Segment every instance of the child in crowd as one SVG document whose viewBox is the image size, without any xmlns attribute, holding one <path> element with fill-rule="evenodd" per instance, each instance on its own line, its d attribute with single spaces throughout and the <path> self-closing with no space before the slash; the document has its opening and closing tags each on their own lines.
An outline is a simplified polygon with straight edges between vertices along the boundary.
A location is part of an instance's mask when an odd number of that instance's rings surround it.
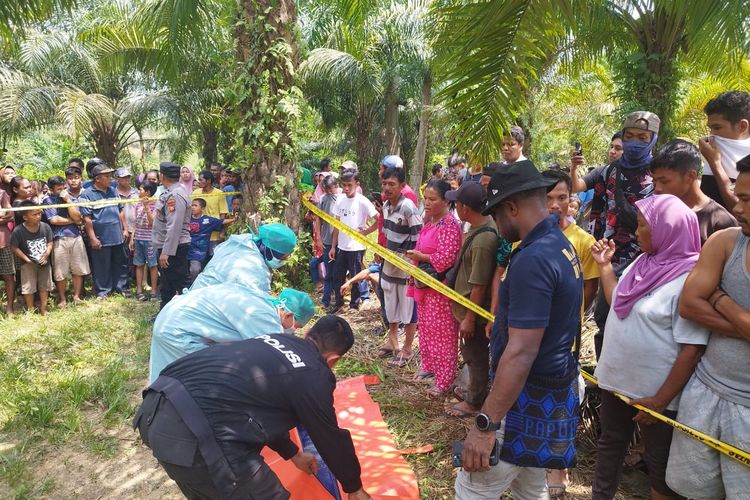
<svg viewBox="0 0 750 500">
<path fill-rule="evenodd" d="M 40 315 L 46 315 L 49 291 L 53 290 L 52 271 L 49 259 L 53 249 L 53 234 L 49 225 L 41 221 L 42 209 L 40 207 L 22 211 L 16 213 L 16 226 L 11 236 L 11 249 L 23 264 L 20 271 L 21 277 L 21 289 L 28 311 L 32 311 L 34 307 L 34 295 L 38 290 L 40 299 Z M 19 203 L 18 207 L 39 207 L 32 200 L 25 200 Z"/>
<path fill-rule="evenodd" d="M 223 219 L 207 216 L 203 212 L 206 206 L 206 201 L 202 198 L 194 198 L 191 205 L 192 216 L 189 227 L 191 235 L 191 241 L 188 253 L 190 280 L 191 284 L 201 271 L 208 253 L 209 242 L 212 232 L 222 230 L 224 225 L 227 225 L 235 221 L 235 217 Z"/>
<path fill-rule="evenodd" d="M 152 244 L 152 230 L 155 207 L 155 202 L 148 200 L 156 195 L 157 185 L 146 179 L 139 187 L 139 195 L 141 203 L 134 204 L 135 222 L 135 228 L 134 235 L 129 244 L 130 251 L 133 256 L 133 263 L 135 267 L 136 285 L 136 296 L 139 301 L 149 300 L 143 292 L 144 272 L 148 265 L 151 287 L 151 300 L 160 300 L 158 288 L 158 276 L 157 253 Z"/>
<path fill-rule="evenodd" d="M 320 237 L 317 243 L 320 246 L 317 250 L 324 265 L 325 272 L 323 278 L 323 290 L 322 303 L 325 308 L 330 307 L 330 298 L 332 290 L 333 268 L 334 261 L 329 256 L 332 246 L 333 230 L 333 226 L 315 217 L 314 222 Z M 336 203 L 338 192 L 338 179 L 331 175 L 324 177 L 322 184 L 324 194 L 320 199 L 318 205 L 320 209 L 330 215 L 334 215 L 333 210 Z"/>
<path fill-rule="evenodd" d="M 233 196 L 231 204 L 231 208 L 232 216 L 235 220 L 239 219 L 242 206 L 244 199 L 241 193 Z"/>
<path fill-rule="evenodd" d="M 376 208 L 366 197 L 358 193 L 359 183 L 359 176 L 357 172 L 352 170 L 345 170 L 341 177 L 341 182 L 344 195 L 338 197 L 333 208 L 333 215 L 343 223 L 351 228 L 365 232 L 367 231 L 369 222 L 378 215 Z M 329 253 L 329 259 L 334 261 L 333 280 L 333 289 L 335 296 L 335 303 L 328 308 L 328 314 L 335 314 L 343 305 L 343 298 L 339 290 L 344 283 L 347 272 L 352 276 L 357 275 L 362 269 L 362 259 L 365 247 L 347 235 L 334 229 L 332 237 L 332 247 Z M 350 308 L 355 309 L 359 308 L 361 294 L 359 288 L 352 288 Z"/>
</svg>

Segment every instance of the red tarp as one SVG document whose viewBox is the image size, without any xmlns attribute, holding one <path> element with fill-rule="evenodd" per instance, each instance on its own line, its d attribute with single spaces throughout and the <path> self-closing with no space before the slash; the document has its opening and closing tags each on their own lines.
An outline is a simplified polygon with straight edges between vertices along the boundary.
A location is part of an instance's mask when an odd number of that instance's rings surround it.
<svg viewBox="0 0 750 500">
<path fill-rule="evenodd" d="M 419 500 L 419 492 L 415 474 L 396 447 L 384 421 L 378 405 L 372 399 L 366 389 L 365 384 L 374 384 L 380 382 L 376 376 L 360 376 L 338 382 L 334 395 L 339 426 L 350 431 L 362 469 L 362 480 L 364 489 L 375 499 L 390 499 Z M 289 461 L 285 461 L 266 446 L 262 454 L 291 495 L 292 500 L 330 500 L 331 496 L 315 478 L 300 471 Z M 295 430 L 291 434 L 294 442 L 300 444 Z M 342 499 L 347 497 L 342 491 Z"/>
</svg>

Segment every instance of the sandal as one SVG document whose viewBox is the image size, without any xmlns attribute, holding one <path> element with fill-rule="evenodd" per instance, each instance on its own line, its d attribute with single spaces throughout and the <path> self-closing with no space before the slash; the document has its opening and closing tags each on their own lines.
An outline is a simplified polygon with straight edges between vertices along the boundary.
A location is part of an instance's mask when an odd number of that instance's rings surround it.
<svg viewBox="0 0 750 500">
<path fill-rule="evenodd" d="M 446 405 L 444 409 L 446 415 L 457 418 L 475 418 L 479 411 L 468 411 L 461 408 L 459 406 L 460 403 L 452 403 Z"/>
<path fill-rule="evenodd" d="M 143 293 L 138 293 L 136 296 L 137 300 L 143 302 L 148 300 L 147 296 Z"/>
<path fill-rule="evenodd" d="M 391 357 L 397 353 L 399 351 L 389 348 L 385 347 L 381 347 L 377 352 L 375 356 L 376 356 L 377 359 L 382 359 L 386 358 Z"/>
<path fill-rule="evenodd" d="M 388 365 L 401 368 L 406 366 L 411 360 L 414 354 L 409 354 L 407 355 L 402 352 L 400 352 L 397 357 L 395 357 L 388 362 Z"/>
<path fill-rule="evenodd" d="M 435 387 L 433 387 L 427 390 L 427 394 L 428 398 L 435 400 L 441 400 L 445 398 L 447 394 L 448 391 L 444 390 L 440 390 Z"/>
<path fill-rule="evenodd" d="M 451 391 L 453 396 L 461 402 L 465 401 L 465 394 L 464 389 L 457 385 L 453 387 L 452 391 Z"/>
<path fill-rule="evenodd" d="M 433 381 L 434 379 L 434 373 L 429 372 L 421 370 L 415 374 L 414 379 L 415 381 L 420 382 L 425 382 L 429 383 Z"/>
</svg>

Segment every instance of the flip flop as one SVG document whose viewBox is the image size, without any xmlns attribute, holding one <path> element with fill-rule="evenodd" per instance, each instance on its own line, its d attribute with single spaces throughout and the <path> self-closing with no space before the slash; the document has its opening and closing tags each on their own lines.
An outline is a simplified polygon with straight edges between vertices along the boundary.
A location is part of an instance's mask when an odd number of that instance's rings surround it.
<svg viewBox="0 0 750 500">
<path fill-rule="evenodd" d="M 414 379 L 415 381 L 425 383 L 431 383 L 434 378 L 434 373 L 423 371 L 421 370 L 415 374 Z"/>
<path fill-rule="evenodd" d="M 465 394 L 464 389 L 457 385 L 455 385 L 451 391 L 453 396 L 461 402 L 465 400 Z"/>
<path fill-rule="evenodd" d="M 411 360 L 414 354 L 406 355 L 402 352 L 388 362 L 388 365 L 401 368 L 407 365 Z"/>
<path fill-rule="evenodd" d="M 384 359 L 390 357 L 391 357 L 398 351 L 396 350 L 384 347 L 382 347 L 377 351 L 376 355 L 376 359 Z"/>
<path fill-rule="evenodd" d="M 435 400 L 440 400 L 444 399 L 448 392 L 447 390 L 440 390 L 434 387 L 431 388 L 427 390 L 427 394 L 428 398 Z"/>
<path fill-rule="evenodd" d="M 446 405 L 444 409 L 446 415 L 457 418 L 472 418 L 476 416 L 478 412 L 467 411 L 460 408 L 458 406 L 459 403 L 452 403 Z"/>
</svg>

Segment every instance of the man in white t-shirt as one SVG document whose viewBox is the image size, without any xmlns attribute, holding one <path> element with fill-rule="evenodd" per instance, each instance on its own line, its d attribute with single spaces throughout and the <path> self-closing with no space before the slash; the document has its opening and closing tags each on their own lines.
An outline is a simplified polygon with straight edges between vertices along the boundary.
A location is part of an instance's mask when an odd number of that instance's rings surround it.
<svg viewBox="0 0 750 500">
<path fill-rule="evenodd" d="M 333 208 L 333 215 L 347 226 L 358 231 L 364 231 L 370 224 L 372 219 L 378 215 L 377 209 L 366 197 L 358 193 L 359 181 L 358 172 L 351 170 L 345 170 L 341 177 L 341 185 L 344 196 L 339 196 Z M 346 234 L 334 229 L 332 240 L 332 247 L 328 257 L 334 261 L 333 270 L 333 289 L 335 296 L 335 303 L 328 308 L 327 314 L 335 314 L 343 305 L 343 298 L 340 291 L 342 285 L 348 272 L 352 277 L 358 274 L 362 269 L 362 257 L 366 248 Z M 355 309 L 359 308 L 360 294 L 358 287 L 352 287 L 351 295 L 350 308 Z"/>
<path fill-rule="evenodd" d="M 750 154 L 750 94 L 746 92 L 730 91 L 721 94 L 710 100 L 704 108 L 711 135 L 698 141 L 700 152 L 705 157 L 708 168 L 704 167 L 700 190 L 730 211 L 738 200 L 732 189 L 738 173 L 736 162 Z"/>
</svg>

